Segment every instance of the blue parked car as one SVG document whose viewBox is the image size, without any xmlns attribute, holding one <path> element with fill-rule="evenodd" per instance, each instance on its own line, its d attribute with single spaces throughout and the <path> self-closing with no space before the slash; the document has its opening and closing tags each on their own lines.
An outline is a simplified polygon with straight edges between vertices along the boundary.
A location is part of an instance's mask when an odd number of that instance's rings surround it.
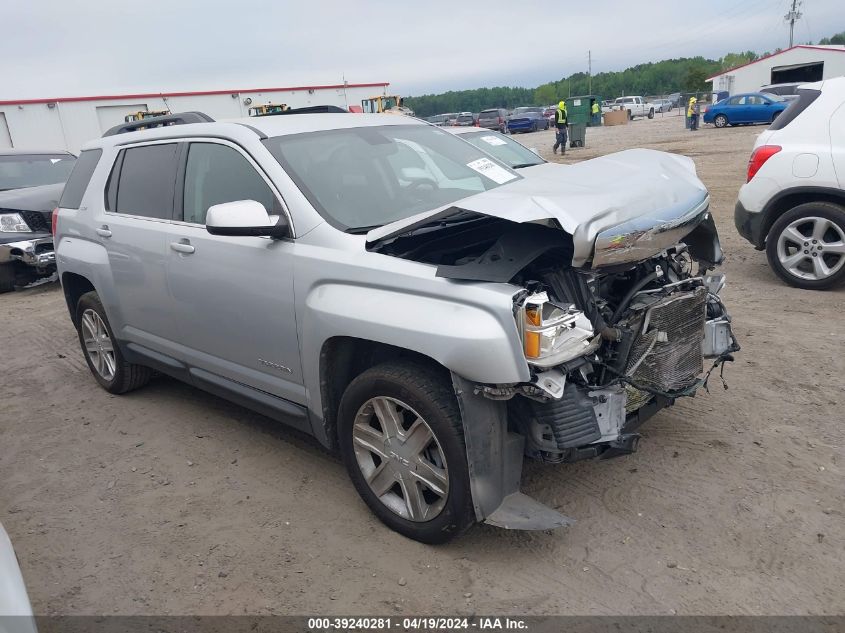
<svg viewBox="0 0 845 633">
<path fill-rule="evenodd" d="M 516 107 L 507 122 L 507 127 L 509 132 L 535 132 L 539 130 L 547 130 L 550 126 L 548 119 L 543 117 L 544 107 Z"/>
<path fill-rule="evenodd" d="M 778 95 L 759 93 L 746 93 L 732 96 L 722 100 L 708 108 L 703 116 L 704 123 L 712 123 L 720 129 L 729 125 L 759 123 L 769 124 L 784 110 L 788 107 L 789 103 Z"/>
</svg>

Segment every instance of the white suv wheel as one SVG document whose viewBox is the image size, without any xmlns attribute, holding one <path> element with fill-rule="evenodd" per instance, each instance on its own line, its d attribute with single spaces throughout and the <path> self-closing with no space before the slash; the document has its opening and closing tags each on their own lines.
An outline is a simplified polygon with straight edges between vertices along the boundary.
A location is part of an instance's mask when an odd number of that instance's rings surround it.
<svg viewBox="0 0 845 633">
<path fill-rule="evenodd" d="M 767 253 L 770 263 L 779 276 L 792 285 L 809 289 L 825 289 L 845 278 L 845 211 L 840 206 L 828 203 L 809 203 L 799 206 L 782 216 L 773 226 L 767 241 Z"/>
</svg>

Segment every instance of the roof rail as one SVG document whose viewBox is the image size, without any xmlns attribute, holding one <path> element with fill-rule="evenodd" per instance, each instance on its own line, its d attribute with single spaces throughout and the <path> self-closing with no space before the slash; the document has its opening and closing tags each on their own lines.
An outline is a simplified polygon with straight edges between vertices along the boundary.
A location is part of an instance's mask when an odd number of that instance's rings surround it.
<svg viewBox="0 0 845 633">
<path fill-rule="evenodd" d="M 297 108 L 289 108 L 285 110 L 265 113 L 253 115 L 253 118 L 268 116 L 276 116 L 297 114 L 320 113 L 348 113 L 348 111 L 338 106 L 332 105 L 316 105 Z"/>
<path fill-rule="evenodd" d="M 214 119 L 202 112 L 190 111 L 192 112 L 176 113 L 155 117 L 151 117 L 118 125 L 111 128 L 102 135 L 105 137 L 150 128 L 167 126 L 209 122 L 214 122 Z"/>
</svg>

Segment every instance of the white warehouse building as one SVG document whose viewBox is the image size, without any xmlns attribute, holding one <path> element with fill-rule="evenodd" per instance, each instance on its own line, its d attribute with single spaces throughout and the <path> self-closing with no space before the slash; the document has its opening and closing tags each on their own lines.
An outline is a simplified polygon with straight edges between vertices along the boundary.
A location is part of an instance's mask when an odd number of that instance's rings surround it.
<svg viewBox="0 0 845 633">
<path fill-rule="evenodd" d="M 717 93 L 725 91 L 732 95 L 758 91 L 763 86 L 773 84 L 803 82 L 813 82 L 845 75 L 845 45 L 798 45 L 737 67 L 726 70 L 706 80 L 712 82 L 712 90 Z"/>
<path fill-rule="evenodd" d="M 172 112 L 201 111 L 217 120 L 246 117 L 250 107 L 268 103 L 284 103 L 291 107 L 299 107 L 320 105 L 353 106 L 361 107 L 361 101 L 374 96 L 387 94 L 388 82 L 253 89 L 73 97 L 0 101 L 0 149 L 9 148 L 51 150 L 65 149 L 77 153 L 84 143 L 100 136 L 111 127 L 124 122 L 126 116 L 141 111 L 168 110 Z"/>
</svg>

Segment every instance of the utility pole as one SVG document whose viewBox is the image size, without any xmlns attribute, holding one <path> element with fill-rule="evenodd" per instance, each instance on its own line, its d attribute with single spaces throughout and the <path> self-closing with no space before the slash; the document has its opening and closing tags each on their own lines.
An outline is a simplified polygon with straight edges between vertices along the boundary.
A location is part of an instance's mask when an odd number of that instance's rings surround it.
<svg viewBox="0 0 845 633">
<path fill-rule="evenodd" d="M 588 94 L 592 94 L 591 81 L 592 80 L 591 73 L 591 50 L 588 50 Z"/>
<path fill-rule="evenodd" d="M 793 45 L 794 23 L 802 17 L 802 13 L 798 9 L 802 3 L 801 0 L 792 0 L 791 10 L 783 18 L 790 23 L 790 28 L 789 47 L 791 48 Z"/>
</svg>

